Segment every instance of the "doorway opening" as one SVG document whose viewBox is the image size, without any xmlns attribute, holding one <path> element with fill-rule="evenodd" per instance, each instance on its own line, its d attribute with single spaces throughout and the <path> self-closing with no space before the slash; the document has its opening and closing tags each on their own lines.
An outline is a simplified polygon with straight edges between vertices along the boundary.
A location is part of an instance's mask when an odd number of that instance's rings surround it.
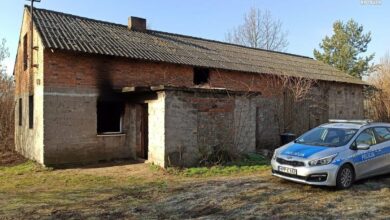
<svg viewBox="0 0 390 220">
<path fill-rule="evenodd" d="M 148 104 L 139 104 L 138 108 L 140 124 L 139 125 L 139 136 L 138 134 L 139 139 L 139 143 L 137 151 L 137 157 L 141 159 L 147 160 L 148 158 L 148 110 Z"/>
</svg>

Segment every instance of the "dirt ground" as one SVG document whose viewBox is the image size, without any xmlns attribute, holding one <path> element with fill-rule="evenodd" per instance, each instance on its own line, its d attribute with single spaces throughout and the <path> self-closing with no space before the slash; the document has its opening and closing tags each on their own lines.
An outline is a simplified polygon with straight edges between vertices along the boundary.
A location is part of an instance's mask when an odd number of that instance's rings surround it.
<svg viewBox="0 0 390 220">
<path fill-rule="evenodd" d="M 332 188 L 314 187 L 284 181 L 270 175 L 270 169 L 248 174 L 237 173 L 228 176 L 192 177 L 186 177 L 168 173 L 150 165 L 146 164 L 117 163 L 86 167 L 77 169 L 55 170 L 49 170 L 38 168 L 30 163 L 17 168 L 0 168 L 0 219 L 390 219 L 390 175 L 358 182 L 350 190 L 338 191 Z"/>
</svg>

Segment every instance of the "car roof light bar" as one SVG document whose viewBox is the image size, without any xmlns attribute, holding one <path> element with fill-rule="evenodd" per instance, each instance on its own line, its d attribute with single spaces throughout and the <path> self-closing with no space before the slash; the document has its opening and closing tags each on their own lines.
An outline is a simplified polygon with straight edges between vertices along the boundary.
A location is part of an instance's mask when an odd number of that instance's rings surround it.
<svg viewBox="0 0 390 220">
<path fill-rule="evenodd" d="M 373 121 L 369 119 L 359 120 L 351 120 L 335 119 L 329 119 L 329 122 L 332 123 L 349 123 L 364 124 L 368 124 L 373 122 Z"/>
</svg>

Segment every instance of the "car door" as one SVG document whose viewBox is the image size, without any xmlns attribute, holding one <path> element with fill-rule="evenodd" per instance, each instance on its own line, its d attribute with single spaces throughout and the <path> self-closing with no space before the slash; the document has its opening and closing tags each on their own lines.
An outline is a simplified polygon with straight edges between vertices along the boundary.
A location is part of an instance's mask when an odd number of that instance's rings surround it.
<svg viewBox="0 0 390 220">
<path fill-rule="evenodd" d="M 353 148 L 355 148 L 360 144 L 367 144 L 371 147 L 367 150 L 355 150 L 355 152 L 352 156 L 352 160 L 354 164 L 355 168 L 356 176 L 358 179 L 374 175 L 375 166 L 377 166 L 377 164 L 375 156 L 375 151 L 376 151 L 378 147 L 373 129 L 369 128 L 363 131 L 358 135 L 353 144 Z"/>
<path fill-rule="evenodd" d="M 372 167 L 376 170 L 371 171 L 376 174 L 382 174 L 389 173 L 390 171 L 390 128 L 388 127 L 374 127 L 373 130 L 375 134 L 377 142 L 377 145 L 375 153 L 376 155 L 375 163 Z"/>
</svg>

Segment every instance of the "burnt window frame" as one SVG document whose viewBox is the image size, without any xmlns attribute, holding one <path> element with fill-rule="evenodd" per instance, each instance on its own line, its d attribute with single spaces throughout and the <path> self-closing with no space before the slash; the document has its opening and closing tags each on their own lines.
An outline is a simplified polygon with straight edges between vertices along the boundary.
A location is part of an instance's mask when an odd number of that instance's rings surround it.
<svg viewBox="0 0 390 220">
<path fill-rule="evenodd" d="M 23 38 L 23 69 L 26 70 L 28 69 L 28 33 L 26 33 Z"/>
<path fill-rule="evenodd" d="M 193 69 L 193 84 L 196 85 L 204 85 L 209 83 L 210 81 L 210 70 L 209 68 L 195 67 Z"/>
<path fill-rule="evenodd" d="M 33 129 L 34 127 L 34 95 L 29 95 L 28 103 L 29 111 L 29 129 Z"/>
<path fill-rule="evenodd" d="M 121 101 L 120 101 L 99 100 L 98 100 L 96 104 L 96 129 L 97 135 L 110 135 L 123 134 L 123 124 L 125 109 L 125 103 Z M 116 113 L 119 115 L 119 129 L 117 130 L 111 130 L 107 128 L 105 129 L 101 128 L 102 124 L 107 123 L 107 121 L 101 121 L 101 117 L 107 117 L 108 113 L 104 111 L 107 111 L 109 107 L 106 106 L 111 106 L 116 104 L 118 109 Z M 118 120 L 114 120 L 110 122 L 117 121 Z M 112 110 L 110 111 L 114 111 L 116 110 Z"/>
</svg>

